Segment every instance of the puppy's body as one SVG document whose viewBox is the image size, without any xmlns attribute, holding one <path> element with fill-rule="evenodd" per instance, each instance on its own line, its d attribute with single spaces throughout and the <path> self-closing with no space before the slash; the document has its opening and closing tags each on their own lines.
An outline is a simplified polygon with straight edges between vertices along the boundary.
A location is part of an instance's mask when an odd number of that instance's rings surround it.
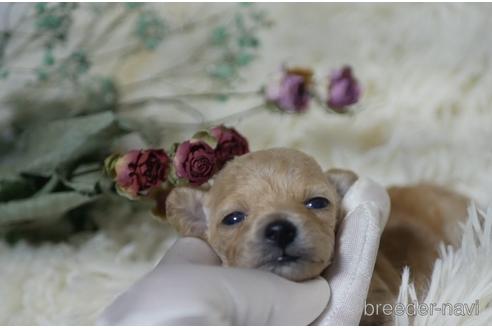
<svg viewBox="0 0 492 328">
<path fill-rule="evenodd" d="M 353 172 L 342 170 L 330 170 L 324 173 L 314 159 L 298 151 L 286 149 L 273 149 L 246 154 L 231 161 L 217 176 L 210 190 L 202 190 L 185 187 L 173 189 L 167 200 L 167 219 L 184 235 L 197 237 L 207 240 L 221 258 L 224 265 L 264 269 L 296 281 L 309 279 L 321 274 L 331 262 L 334 249 L 336 227 L 344 214 L 341 208 L 341 198 L 358 177 Z M 427 184 L 408 187 L 388 189 L 391 199 L 391 215 L 383 233 L 367 302 L 375 305 L 394 302 L 398 292 L 403 267 L 409 265 L 418 289 L 424 289 L 437 253 L 437 246 L 440 241 L 452 242 L 453 232 L 449 227 L 465 216 L 467 199 L 438 187 Z M 363 317 L 362 323 L 380 324 L 389 322 L 391 318 L 380 316 Z"/>
<path fill-rule="evenodd" d="M 413 280 L 418 293 L 422 295 L 426 290 L 434 263 L 438 255 L 438 245 L 442 241 L 448 244 L 456 244 L 458 240 L 458 222 L 466 217 L 467 198 L 438 186 L 426 184 L 413 185 L 415 186 L 393 187 L 388 189 L 391 201 L 391 210 L 389 219 L 382 235 L 367 301 L 375 308 L 379 305 L 390 304 L 396 301 L 401 280 L 401 272 L 405 266 L 410 267 Z M 361 324 L 390 324 L 392 319 L 390 315 L 385 317 L 381 310 L 378 315 L 366 316 L 362 318 Z"/>
</svg>

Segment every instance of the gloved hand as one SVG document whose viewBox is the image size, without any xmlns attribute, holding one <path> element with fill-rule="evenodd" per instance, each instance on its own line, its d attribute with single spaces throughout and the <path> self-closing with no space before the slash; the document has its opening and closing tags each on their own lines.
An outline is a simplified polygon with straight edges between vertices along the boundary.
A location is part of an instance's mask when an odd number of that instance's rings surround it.
<svg viewBox="0 0 492 328">
<path fill-rule="evenodd" d="M 105 311 L 97 323 L 108 325 L 199 325 L 306 325 L 317 319 L 314 324 L 325 325 L 357 325 L 361 317 L 374 265 L 381 234 L 389 214 L 389 198 L 384 188 L 369 179 L 361 178 L 349 189 L 341 204 L 347 213 L 337 232 L 335 259 L 324 275 L 332 289 L 330 302 L 330 289 L 326 281 L 321 278 L 301 283 L 295 283 L 265 271 L 222 267 L 219 259 L 205 241 L 192 238 L 179 239 L 166 254 L 157 267 L 119 297 Z"/>
<path fill-rule="evenodd" d="M 200 239 L 192 238 L 181 238 L 173 245 L 156 267 L 128 290 L 118 297 L 104 312 L 97 323 L 104 325 L 306 325 L 313 321 L 327 305 L 330 293 L 328 283 L 322 277 L 301 283 L 292 282 L 267 271 L 221 267 L 221 262 L 209 245 Z"/>
<path fill-rule="evenodd" d="M 342 206 L 346 214 L 337 231 L 337 237 L 336 248 L 333 262 L 323 275 L 329 282 L 332 294 L 327 308 L 313 324 L 320 325 L 358 325 L 362 315 L 373 271 L 379 245 L 379 241 L 390 212 L 390 200 L 385 188 L 367 178 L 359 178 L 351 187 L 345 195 L 342 201 Z"/>
</svg>

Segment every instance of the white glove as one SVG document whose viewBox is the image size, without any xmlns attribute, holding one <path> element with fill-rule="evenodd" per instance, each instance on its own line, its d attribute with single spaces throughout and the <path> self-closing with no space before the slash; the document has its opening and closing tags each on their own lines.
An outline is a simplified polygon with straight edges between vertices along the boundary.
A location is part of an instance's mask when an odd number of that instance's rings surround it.
<svg viewBox="0 0 492 328">
<path fill-rule="evenodd" d="M 330 292 L 327 282 L 322 277 L 301 283 L 292 282 L 269 272 L 251 269 L 226 268 L 221 266 L 221 261 L 207 243 L 195 238 L 181 238 L 173 245 L 153 271 L 149 273 L 115 300 L 103 313 L 97 323 L 103 325 L 305 325 L 310 323 L 321 313 L 328 303 Z"/>
<path fill-rule="evenodd" d="M 379 245 L 380 237 L 388 218 L 390 209 L 390 200 L 385 188 L 367 178 L 359 178 L 347 192 L 342 202 L 342 206 L 345 211 L 346 215 L 337 232 L 336 248 L 333 262 L 324 274 L 330 285 L 332 294 L 327 307 L 314 324 L 319 325 L 358 325 L 362 315 L 373 271 Z"/>
</svg>

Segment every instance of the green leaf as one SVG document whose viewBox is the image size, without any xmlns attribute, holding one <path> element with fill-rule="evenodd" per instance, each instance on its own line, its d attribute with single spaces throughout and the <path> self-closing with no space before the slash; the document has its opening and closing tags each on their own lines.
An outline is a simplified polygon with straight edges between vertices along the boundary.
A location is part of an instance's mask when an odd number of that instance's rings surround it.
<svg viewBox="0 0 492 328">
<path fill-rule="evenodd" d="M 97 193 L 97 185 L 99 181 L 100 181 L 102 177 L 100 173 L 91 173 L 80 177 L 77 177 L 69 181 L 63 182 L 66 186 L 80 193 L 89 195 Z"/>
<path fill-rule="evenodd" d="M 212 43 L 217 46 L 224 45 L 229 37 L 229 34 L 225 26 L 217 26 L 212 32 Z"/>
<path fill-rule="evenodd" d="M 259 45 L 259 41 L 255 36 L 246 34 L 241 36 L 240 36 L 238 40 L 238 45 L 242 48 L 257 48 Z"/>
<path fill-rule="evenodd" d="M 173 186 L 184 186 L 189 185 L 189 181 L 188 181 L 185 179 L 178 177 L 174 166 L 173 164 L 170 168 L 170 170 L 168 176 L 168 183 L 169 183 Z"/>
<path fill-rule="evenodd" d="M 47 4 L 45 3 L 36 3 L 35 8 L 38 14 L 41 13 L 42 13 L 46 10 Z"/>
<path fill-rule="evenodd" d="M 67 78 L 74 80 L 78 79 L 90 69 L 91 65 L 89 58 L 86 53 L 82 50 L 78 50 L 73 52 L 58 68 L 58 72 L 62 77 Z"/>
<path fill-rule="evenodd" d="M 17 173 L 25 173 L 47 177 L 53 174 L 57 168 L 61 168 L 85 156 L 92 155 L 96 152 L 107 149 L 114 137 L 119 135 L 123 132 L 122 128 L 118 125 L 114 116 L 110 111 L 86 116 L 61 120 L 36 126 L 26 131 L 19 142 L 21 146 L 16 153 L 8 158 L 9 162 L 4 164 L 10 165 L 16 168 Z"/>
<path fill-rule="evenodd" d="M 76 192 L 57 192 L 27 199 L 11 201 L 0 204 L 0 226 L 11 224 L 18 223 L 40 219 L 55 219 L 69 210 L 91 201 L 95 199 L 95 197 L 86 196 Z"/>
<path fill-rule="evenodd" d="M 94 194 L 98 193 L 99 188 L 97 187 L 103 178 L 103 169 L 99 163 L 93 163 L 91 164 L 84 164 L 80 166 L 74 171 L 70 180 L 63 180 L 63 184 L 68 187 L 80 193 L 85 194 Z"/>
<path fill-rule="evenodd" d="M 30 196 L 36 192 L 36 188 L 33 182 L 21 177 L 13 176 L 9 178 L 0 178 L 0 202 L 3 202 L 15 199 L 25 198 Z"/>
<path fill-rule="evenodd" d="M 235 73 L 235 68 L 231 65 L 227 63 L 221 63 L 212 69 L 211 74 L 216 77 L 220 79 L 225 80 L 229 79 L 233 77 Z"/>
<path fill-rule="evenodd" d="M 253 59 L 254 57 L 253 55 L 245 52 L 242 52 L 238 54 L 235 60 L 236 60 L 237 65 L 242 66 L 248 65 Z"/>
<path fill-rule="evenodd" d="M 162 41 L 165 37 L 167 31 L 167 27 L 164 19 L 159 16 L 155 11 L 147 10 L 140 13 L 138 17 L 136 31 L 136 35 L 143 43 L 146 48 L 152 50 L 156 48 Z"/>
<path fill-rule="evenodd" d="M 51 49 L 45 52 L 43 59 L 43 65 L 47 66 L 51 66 L 55 63 L 55 59 L 51 50 Z"/>
<path fill-rule="evenodd" d="M 213 136 L 211 135 L 209 131 L 203 130 L 196 132 L 192 137 L 191 139 L 195 139 L 200 140 L 208 144 L 211 148 L 215 148 L 217 145 L 218 140 Z"/>
<path fill-rule="evenodd" d="M 34 196 L 35 197 L 44 194 L 48 194 L 52 192 L 58 185 L 60 181 L 59 177 L 55 174 L 56 175 L 52 175 L 48 181 L 42 188 L 38 190 Z"/>
</svg>

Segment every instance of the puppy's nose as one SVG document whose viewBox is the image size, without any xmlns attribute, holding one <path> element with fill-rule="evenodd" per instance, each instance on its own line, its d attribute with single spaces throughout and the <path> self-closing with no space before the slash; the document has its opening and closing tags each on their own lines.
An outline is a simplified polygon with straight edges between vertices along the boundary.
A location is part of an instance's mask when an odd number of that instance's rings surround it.
<svg viewBox="0 0 492 328">
<path fill-rule="evenodd" d="M 269 241 L 275 243 L 278 247 L 284 248 L 288 245 L 293 242 L 297 234 L 297 228 L 290 222 L 286 220 L 276 220 L 267 225 L 265 232 L 265 238 Z"/>
</svg>

